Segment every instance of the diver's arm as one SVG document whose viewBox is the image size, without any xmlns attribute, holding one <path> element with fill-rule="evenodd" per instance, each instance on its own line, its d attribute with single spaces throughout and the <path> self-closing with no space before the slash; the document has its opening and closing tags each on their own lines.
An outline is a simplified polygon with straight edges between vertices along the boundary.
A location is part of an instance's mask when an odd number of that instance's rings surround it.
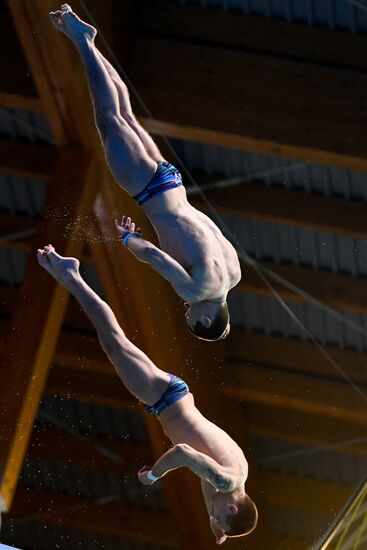
<svg viewBox="0 0 367 550">
<path fill-rule="evenodd" d="M 176 445 L 170 449 L 159 458 L 152 467 L 151 472 L 154 476 L 161 478 L 170 471 L 184 466 L 183 459 L 183 455 L 181 445 Z"/>
<path fill-rule="evenodd" d="M 232 488 L 232 480 L 223 467 L 210 457 L 203 453 L 197 451 L 190 446 L 184 443 L 180 443 L 170 449 L 158 459 L 150 471 L 153 476 L 160 478 L 170 471 L 182 467 L 187 467 L 202 479 L 210 484 L 216 489 L 222 492 L 229 492 Z"/>
<path fill-rule="evenodd" d="M 126 248 L 139 260 L 148 264 L 169 282 L 180 297 L 184 300 L 191 301 L 195 295 L 193 293 L 195 288 L 194 281 L 187 271 L 173 258 L 150 242 L 140 237 L 129 239 L 126 244 Z"/>
<path fill-rule="evenodd" d="M 217 490 L 224 493 L 232 491 L 233 485 L 233 481 L 227 470 L 213 459 L 207 455 L 196 450 L 189 445 L 185 444 L 180 444 L 181 450 L 183 456 L 182 461 L 182 465 L 187 467 L 202 479 L 212 485 Z"/>
</svg>

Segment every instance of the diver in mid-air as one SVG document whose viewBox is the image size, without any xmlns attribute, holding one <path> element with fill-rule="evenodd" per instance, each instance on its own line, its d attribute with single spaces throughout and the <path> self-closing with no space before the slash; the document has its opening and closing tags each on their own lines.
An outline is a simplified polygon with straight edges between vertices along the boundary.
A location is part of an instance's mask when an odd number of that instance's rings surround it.
<svg viewBox="0 0 367 550">
<path fill-rule="evenodd" d="M 65 258 L 56 253 L 52 245 L 48 245 L 38 251 L 38 261 L 57 281 L 75 297 L 95 327 L 102 347 L 108 356 L 123 383 L 132 394 L 143 403 L 146 411 L 159 419 L 165 432 L 173 443 L 173 447 L 160 457 L 152 467 L 143 466 L 138 473 L 139 480 L 146 485 L 150 485 L 170 471 L 185 466 L 200 477 L 203 496 L 210 519 L 210 527 L 219 545 L 229 537 L 246 535 L 256 527 L 258 514 L 255 504 L 246 493 L 245 485 L 248 475 L 248 464 L 243 452 L 233 439 L 223 430 L 203 416 L 195 405 L 193 396 L 187 385 L 181 378 L 161 370 L 139 349 L 129 340 L 118 323 L 111 309 L 87 284 L 82 278 L 79 271 L 79 261 L 74 258 Z"/>
<path fill-rule="evenodd" d="M 142 207 L 157 233 L 161 248 L 144 239 L 140 230 L 136 232 L 134 222 L 126 215 L 116 226 L 124 244 L 136 258 L 149 264 L 165 278 L 184 301 L 186 309 L 185 317 L 189 328 L 194 335 L 205 340 L 217 340 L 226 337 L 230 330 L 227 294 L 240 281 L 241 275 L 240 265 L 236 251 L 209 217 L 196 209 L 188 202 L 181 175 L 175 167 L 166 161 L 151 137 L 137 121 L 132 111 L 127 87 L 113 67 L 96 48 L 94 41 L 97 32 L 94 27 L 80 20 L 67 3 L 58 11 L 49 13 L 53 24 L 73 42 L 83 62 L 94 107 L 95 120 L 103 145 L 108 164 L 117 181 Z"/>
</svg>

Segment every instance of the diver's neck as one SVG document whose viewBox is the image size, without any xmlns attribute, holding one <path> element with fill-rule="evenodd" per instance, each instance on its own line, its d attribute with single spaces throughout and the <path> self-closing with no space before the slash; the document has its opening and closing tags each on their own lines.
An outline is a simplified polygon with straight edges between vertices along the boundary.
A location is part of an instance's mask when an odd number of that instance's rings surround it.
<svg viewBox="0 0 367 550">
<path fill-rule="evenodd" d="M 236 488 L 228 494 L 229 500 L 235 499 L 236 500 L 241 498 L 245 496 L 246 495 L 245 484 L 243 483 L 238 487 Z"/>
</svg>

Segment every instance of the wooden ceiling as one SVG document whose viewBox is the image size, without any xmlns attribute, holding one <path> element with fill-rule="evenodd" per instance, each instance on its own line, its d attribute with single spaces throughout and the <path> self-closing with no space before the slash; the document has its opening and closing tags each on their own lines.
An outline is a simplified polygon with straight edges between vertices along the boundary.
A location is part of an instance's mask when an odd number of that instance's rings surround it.
<svg viewBox="0 0 367 550">
<path fill-rule="evenodd" d="M 180 303 L 169 287 L 145 266 L 123 255 L 114 237 L 113 214 L 127 211 L 150 231 L 138 208 L 120 191 L 108 172 L 94 125 L 82 69 L 67 41 L 49 24 L 48 11 L 58 6 L 53 2 L 10 0 L 2 18 L 2 73 L 7 76 L 0 86 L 0 105 L 45 113 L 55 137 L 55 145 L 37 145 L 9 139 L 0 141 L 0 171 L 47 182 L 48 192 L 45 207 L 69 212 L 68 223 L 84 216 L 96 238 L 86 243 L 71 232 L 66 236 L 45 215 L 38 219 L 18 213 L 1 213 L 1 236 L 33 229 L 33 236 L 13 241 L 0 240 L 0 245 L 29 253 L 25 276 L 19 288 L 0 286 L 1 419 L 0 494 L 13 519 L 44 511 L 38 520 L 44 525 L 59 525 L 169 547 L 204 550 L 214 547 L 196 478 L 184 471 L 168 475 L 162 483 L 171 514 L 142 510 L 128 510 L 118 503 L 102 505 L 92 501 L 83 509 L 83 497 L 25 487 L 17 482 L 26 453 L 60 463 L 72 460 L 76 465 L 124 474 L 124 468 L 99 454 L 95 447 L 50 428 L 35 432 L 33 426 L 42 394 L 47 393 L 128 410 L 134 403 L 106 361 L 92 329 L 74 301 L 37 266 L 35 248 L 51 241 L 65 255 L 76 255 L 95 266 L 106 296 L 128 334 L 166 371 L 176 366 L 191 386 L 201 410 L 234 435 L 249 456 L 251 465 L 250 488 L 261 509 L 260 526 L 249 538 L 229 541 L 228 548 L 305 548 L 311 542 L 306 532 L 298 537 L 279 534 L 270 518 L 273 509 L 290 509 L 320 516 L 326 528 L 354 488 L 346 483 L 311 478 L 298 473 L 273 471 L 256 464 L 250 438 L 262 437 L 313 448 L 366 435 L 367 414 L 365 405 L 312 344 L 236 329 L 225 342 L 210 345 L 194 341 L 185 329 Z M 87 2 L 112 48 L 153 115 L 150 119 L 137 104 L 143 124 L 153 133 L 290 157 L 331 166 L 366 171 L 365 102 L 365 36 L 252 17 L 161 0 L 134 2 L 111 0 Z M 366 238 L 365 204 L 254 185 L 237 187 L 235 201 L 227 190 L 212 190 L 206 195 L 220 213 Z M 366 279 L 266 261 L 265 265 L 332 307 L 366 314 Z M 142 412 L 150 443 L 148 447 L 100 437 L 91 441 L 126 455 L 128 472 L 140 457 L 151 461 L 162 453 L 162 434 L 157 422 Z M 328 345 L 327 352 L 367 392 L 365 354 Z M 267 296 L 269 291 L 246 265 L 239 290 Z M 366 458 L 366 446 L 355 443 L 345 447 L 347 455 Z M 295 293 L 276 285 L 283 299 L 305 300 Z M 48 512 L 80 505 L 82 509 L 72 512 Z M 249 364 L 257 368 L 239 369 L 239 364 Z M 194 204 L 205 208 L 197 197 Z"/>
</svg>

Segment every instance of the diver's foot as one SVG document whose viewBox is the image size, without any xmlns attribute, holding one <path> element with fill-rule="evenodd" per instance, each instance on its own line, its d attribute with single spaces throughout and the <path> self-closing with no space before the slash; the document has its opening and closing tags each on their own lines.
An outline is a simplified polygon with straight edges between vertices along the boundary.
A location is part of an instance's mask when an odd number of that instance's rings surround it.
<svg viewBox="0 0 367 550">
<path fill-rule="evenodd" d="M 92 26 L 81 20 L 72 10 L 68 4 L 63 4 L 60 10 L 54 12 L 50 12 L 50 17 L 54 26 L 68 37 L 75 43 L 77 43 L 86 38 L 87 38 L 93 41 L 98 31 Z"/>
<path fill-rule="evenodd" d="M 66 288 L 69 289 L 80 275 L 79 272 L 80 261 L 75 258 L 69 257 L 62 257 L 57 253 L 52 245 L 47 245 L 42 249 L 38 249 L 37 256 L 39 264 L 44 268 L 59 282 Z"/>
</svg>

